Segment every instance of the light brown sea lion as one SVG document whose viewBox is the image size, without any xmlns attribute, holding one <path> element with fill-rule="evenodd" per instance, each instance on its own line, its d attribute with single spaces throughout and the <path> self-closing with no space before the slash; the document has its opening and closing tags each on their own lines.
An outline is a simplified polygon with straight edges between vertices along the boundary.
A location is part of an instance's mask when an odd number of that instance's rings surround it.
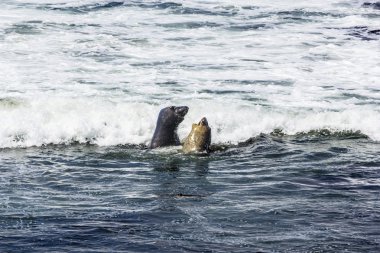
<svg viewBox="0 0 380 253">
<path fill-rule="evenodd" d="M 211 134 L 211 129 L 208 125 L 207 119 L 204 116 L 198 124 L 192 124 L 192 128 L 191 131 L 185 140 L 182 149 L 184 153 L 197 153 L 205 151 L 208 153 L 210 152 Z"/>
</svg>

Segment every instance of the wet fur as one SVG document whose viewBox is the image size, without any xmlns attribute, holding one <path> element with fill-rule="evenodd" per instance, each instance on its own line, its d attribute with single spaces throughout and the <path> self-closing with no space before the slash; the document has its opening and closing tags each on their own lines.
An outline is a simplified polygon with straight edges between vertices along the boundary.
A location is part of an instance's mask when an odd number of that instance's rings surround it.
<svg viewBox="0 0 380 253">
<path fill-rule="evenodd" d="M 188 108 L 187 106 L 183 106 L 177 107 L 171 106 L 162 109 L 159 114 L 157 121 L 156 128 L 149 147 L 154 148 L 167 146 L 180 145 L 180 141 L 177 132 L 178 125 L 183 121 L 185 115 L 187 114 Z"/>
<path fill-rule="evenodd" d="M 182 149 L 184 153 L 197 153 L 206 151 L 208 153 L 210 152 L 211 134 L 211 129 L 208 125 L 207 119 L 206 118 L 202 118 L 202 119 L 198 124 L 194 124 L 192 125 L 192 129 L 187 138 L 184 140 L 183 149 Z"/>
</svg>

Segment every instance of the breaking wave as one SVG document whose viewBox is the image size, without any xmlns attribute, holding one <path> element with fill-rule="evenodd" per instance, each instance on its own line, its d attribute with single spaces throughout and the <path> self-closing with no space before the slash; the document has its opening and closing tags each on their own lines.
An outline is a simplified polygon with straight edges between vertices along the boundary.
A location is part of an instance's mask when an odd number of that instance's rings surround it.
<svg viewBox="0 0 380 253">
<path fill-rule="evenodd" d="M 0 144 L 2 148 L 40 146 L 50 144 L 60 144 L 87 143 L 103 146 L 133 144 L 148 144 L 153 133 L 158 113 L 161 108 L 171 104 L 158 105 L 143 103 L 114 102 L 110 100 L 82 98 L 78 99 L 70 98 L 59 98 L 55 97 L 36 100 L 27 100 L 12 98 L 0 99 Z M 344 138 L 361 137 L 368 137 L 375 141 L 380 141 L 380 113 L 372 110 L 350 109 L 339 112 L 331 111 L 297 110 L 297 111 L 269 108 L 262 106 L 225 105 L 213 101 L 193 101 L 187 104 L 190 108 L 189 113 L 179 127 L 178 131 L 180 138 L 184 138 L 190 131 L 192 122 L 198 122 L 201 117 L 206 116 L 212 129 L 212 143 L 239 143 L 262 133 L 280 136 L 287 135 L 318 137 L 335 136 Z"/>
</svg>

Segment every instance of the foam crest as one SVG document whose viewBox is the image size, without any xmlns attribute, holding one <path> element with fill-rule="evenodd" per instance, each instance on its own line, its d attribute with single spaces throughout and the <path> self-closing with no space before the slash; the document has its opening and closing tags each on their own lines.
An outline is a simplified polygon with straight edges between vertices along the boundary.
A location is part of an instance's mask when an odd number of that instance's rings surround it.
<svg viewBox="0 0 380 253">
<path fill-rule="evenodd" d="M 85 143 L 89 142 L 100 145 L 112 145 L 130 143 L 143 143 L 147 141 L 147 133 L 151 132 L 154 127 L 155 112 L 153 107 L 147 104 L 116 104 L 109 101 L 97 99 L 87 99 L 56 98 L 52 99 L 43 99 L 36 101 L 29 101 L 17 106 L 0 110 L 0 117 L 2 121 L 0 128 L 0 147 L 17 147 L 38 146 L 46 144 L 69 144 L 74 142 Z"/>
<path fill-rule="evenodd" d="M 286 134 L 292 135 L 303 132 L 308 132 L 313 130 L 328 129 L 332 131 L 359 131 L 376 141 L 380 141 L 380 134 L 378 130 L 380 126 L 380 112 L 369 108 L 365 109 L 349 109 L 341 111 L 315 110 L 296 110 L 292 109 L 280 108 L 275 109 L 261 106 L 228 105 L 222 103 L 218 104 L 208 104 L 203 108 L 198 105 L 191 108 L 188 118 L 185 120 L 184 125 L 190 125 L 189 121 L 194 122 L 198 122 L 201 118 L 194 115 L 199 115 L 206 116 L 212 129 L 212 134 L 213 142 L 218 143 L 236 143 L 258 135 L 262 133 L 270 133 L 276 129 L 280 129 Z M 186 134 L 185 129 L 180 129 L 179 133 Z M 190 131 L 190 127 L 187 127 L 187 131 Z M 206 112 L 204 108 L 207 108 Z"/>
<path fill-rule="evenodd" d="M 36 100 L 30 100 L 4 99 L 0 100 L 0 117 L 2 121 L 0 128 L 0 148 L 39 146 L 49 144 L 89 143 L 104 146 L 123 144 L 148 144 L 153 133 L 158 113 L 161 108 L 171 104 L 170 100 L 164 105 L 154 105 L 146 103 L 138 103 L 118 102 L 93 98 L 59 98 L 55 97 Z M 380 135 L 378 130 L 380 126 L 380 113 L 369 109 L 349 109 L 341 112 L 304 110 L 305 111 L 284 110 L 269 108 L 261 106 L 250 106 L 235 104 L 225 104 L 221 101 L 192 100 L 194 101 L 176 101 L 177 105 L 188 105 L 190 109 L 188 114 L 178 130 L 181 139 L 187 136 L 191 129 L 191 124 L 200 120 L 202 116 L 206 116 L 212 129 L 212 143 L 236 143 L 257 135 L 261 133 L 269 133 L 276 129 L 282 129 L 285 134 L 293 134 L 321 129 L 331 129 L 335 131 L 343 131 L 347 130 L 360 131 L 376 141 L 380 141 Z"/>
</svg>

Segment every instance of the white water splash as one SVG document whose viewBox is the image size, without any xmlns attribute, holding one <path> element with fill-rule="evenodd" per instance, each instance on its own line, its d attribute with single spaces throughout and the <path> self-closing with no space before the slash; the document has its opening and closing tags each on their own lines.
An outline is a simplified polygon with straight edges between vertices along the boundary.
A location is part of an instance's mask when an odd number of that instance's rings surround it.
<svg viewBox="0 0 380 253">
<path fill-rule="evenodd" d="M 0 147 L 31 146 L 53 143 L 90 142 L 100 145 L 111 145 L 131 143 L 149 143 L 159 109 L 169 105 L 187 105 L 191 109 L 179 129 L 181 139 L 190 131 L 191 124 L 206 115 L 213 130 L 213 142 L 238 142 L 261 133 L 268 133 L 279 127 L 287 134 L 324 128 L 340 131 L 347 130 L 360 131 L 376 141 L 380 141 L 380 83 L 379 35 L 372 35 L 368 32 L 378 28 L 377 10 L 364 8 L 361 1 L 298 1 L 290 3 L 282 1 L 171 1 L 177 6 L 167 7 L 154 6 L 158 1 L 125 1 L 123 5 L 111 8 L 90 9 L 112 2 L 87 0 L 79 1 L 18 0 L 0 2 Z M 75 14 L 75 8 L 83 11 Z"/>
</svg>

